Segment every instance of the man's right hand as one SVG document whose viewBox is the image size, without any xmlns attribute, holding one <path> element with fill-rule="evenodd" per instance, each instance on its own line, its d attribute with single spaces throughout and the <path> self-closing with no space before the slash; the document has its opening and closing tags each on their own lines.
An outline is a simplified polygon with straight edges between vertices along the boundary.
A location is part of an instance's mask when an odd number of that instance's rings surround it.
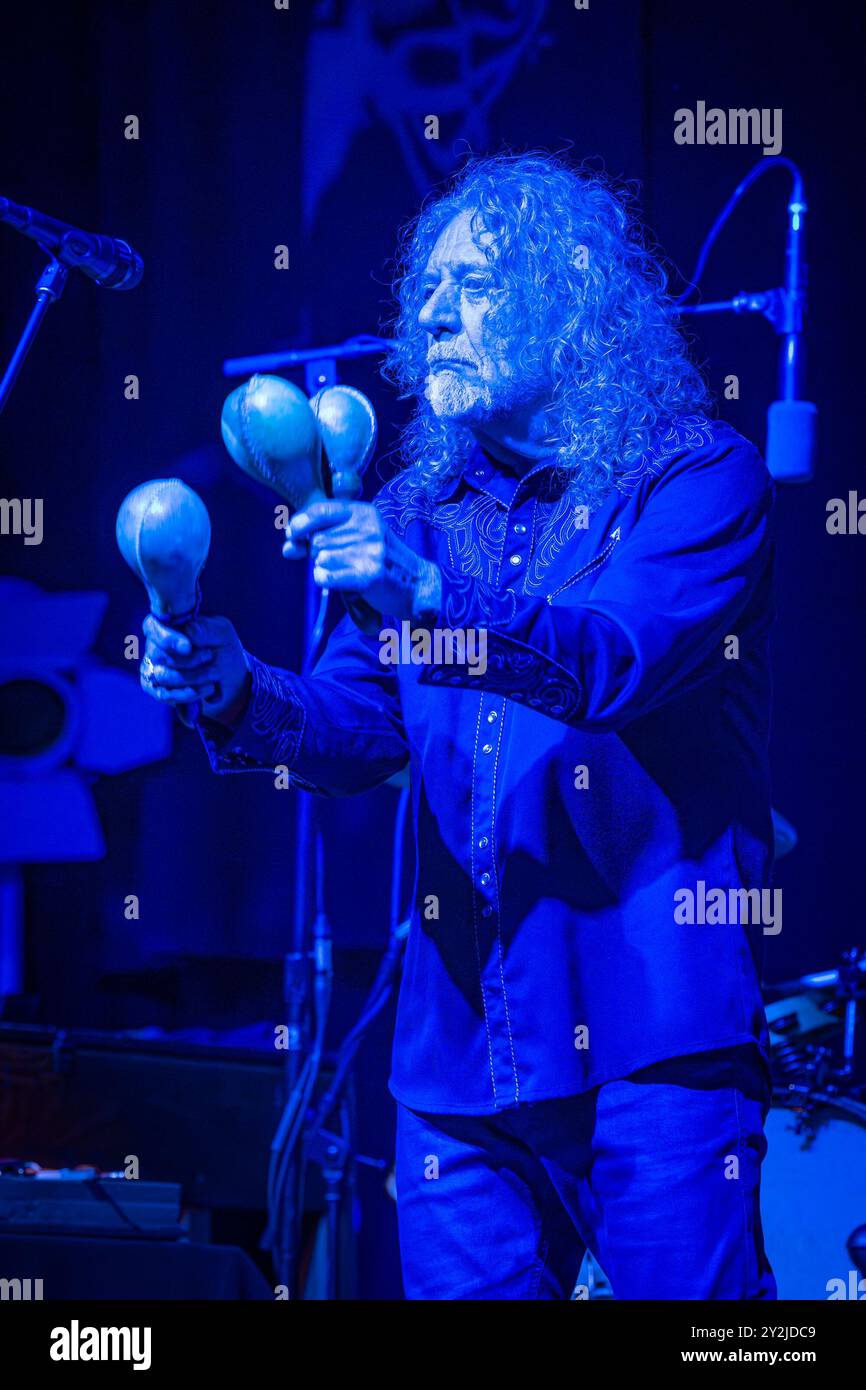
<svg viewBox="0 0 866 1390">
<path fill-rule="evenodd" d="M 169 627 L 149 614 L 143 623 L 146 645 L 140 669 L 141 684 L 146 693 L 160 701 L 179 707 L 200 700 L 203 714 L 228 725 L 235 723 L 243 714 L 251 686 L 251 676 L 243 647 L 231 622 L 224 617 L 205 617 L 186 625 L 183 632 Z"/>
</svg>

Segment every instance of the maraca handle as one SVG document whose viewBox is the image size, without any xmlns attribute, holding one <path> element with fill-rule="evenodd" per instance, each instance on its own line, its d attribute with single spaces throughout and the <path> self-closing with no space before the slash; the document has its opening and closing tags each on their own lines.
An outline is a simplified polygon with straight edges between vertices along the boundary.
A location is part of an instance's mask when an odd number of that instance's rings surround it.
<svg viewBox="0 0 866 1390">
<path fill-rule="evenodd" d="M 195 600 L 193 607 L 182 613 L 164 612 L 156 612 L 152 605 L 151 612 L 158 621 L 173 629 L 183 633 L 186 626 L 195 622 L 199 614 L 201 602 L 201 588 L 197 579 L 196 583 Z M 197 728 L 202 714 L 202 704 L 207 705 L 207 701 L 196 700 L 175 708 L 179 718 L 188 728 Z M 213 694 L 217 701 L 221 698 L 221 687 L 216 681 Z"/>
<path fill-rule="evenodd" d="M 345 591 L 341 595 L 345 609 L 356 625 L 366 636 L 375 636 L 381 631 L 382 623 L 382 615 L 359 595 L 350 591 Z M 302 506 L 307 507 L 318 501 L 329 500 L 323 492 L 316 491 L 308 496 Z"/>
</svg>

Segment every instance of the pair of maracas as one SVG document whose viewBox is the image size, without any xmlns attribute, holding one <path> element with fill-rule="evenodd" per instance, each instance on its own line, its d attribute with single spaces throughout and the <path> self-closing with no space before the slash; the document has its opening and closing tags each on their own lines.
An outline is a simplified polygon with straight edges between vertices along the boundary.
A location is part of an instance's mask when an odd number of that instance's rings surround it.
<svg viewBox="0 0 866 1390">
<path fill-rule="evenodd" d="M 363 394 L 348 386 L 326 387 L 311 399 L 284 378 L 257 374 L 227 397 L 222 412 L 221 431 L 231 457 L 248 475 L 268 485 L 296 511 L 326 498 L 324 466 L 328 469 L 332 496 L 354 497 L 360 492 L 360 478 L 375 446 L 377 429 L 374 409 Z M 211 528 L 206 506 L 197 494 L 178 478 L 150 480 L 132 490 L 121 505 L 116 522 L 117 543 L 123 557 L 145 585 L 154 616 L 178 629 L 195 619 L 200 601 L 199 578 L 210 548 Z M 378 614 L 358 596 L 346 596 L 346 606 L 356 623 L 369 633 L 379 628 Z"/>
<path fill-rule="evenodd" d="M 360 495 L 362 474 L 372 456 L 377 436 L 376 415 L 367 397 L 352 387 L 342 385 L 323 388 L 309 402 L 303 392 L 280 377 L 257 375 L 229 395 L 223 407 L 221 426 L 223 440 L 234 461 L 250 476 L 269 484 L 296 512 L 326 498 L 324 480 L 326 467 L 333 497 L 351 498 Z M 381 618 L 367 602 L 356 595 L 343 594 L 345 606 L 357 625 L 370 636 L 381 628 Z"/>
</svg>

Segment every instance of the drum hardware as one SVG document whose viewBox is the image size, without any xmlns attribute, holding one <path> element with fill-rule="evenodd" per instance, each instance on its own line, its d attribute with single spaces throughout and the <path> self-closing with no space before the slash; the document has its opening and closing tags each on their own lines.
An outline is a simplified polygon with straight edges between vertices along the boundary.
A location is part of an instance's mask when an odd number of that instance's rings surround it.
<svg viewBox="0 0 866 1390">
<path fill-rule="evenodd" d="M 831 1044 L 840 1034 L 840 1022 L 833 998 L 817 1001 L 810 993 L 785 997 L 765 1007 L 771 1046 L 771 1063 L 774 1080 L 780 1084 L 789 1081 L 810 1081 L 812 1085 L 821 1086 L 829 1080 L 832 1069 L 833 1048 Z"/>
<path fill-rule="evenodd" d="M 813 1045 L 804 1047 L 793 1044 L 784 1044 L 773 1049 L 773 1073 L 779 1082 L 786 1079 L 795 1080 L 812 1079 L 815 1085 L 821 1085 L 829 1067 L 830 1049 Z"/>
<path fill-rule="evenodd" d="M 858 1259 L 864 1259 L 863 1228 L 866 1207 L 866 1106 L 844 1094 L 842 1088 L 819 1088 L 814 1084 L 791 1083 L 775 1089 L 765 1128 L 769 1148 L 762 1166 L 761 1197 L 762 1220 L 767 1254 L 777 1280 L 779 1299 L 827 1300 L 831 1288 L 848 1279 L 852 1266 L 859 1270 Z"/>
<path fill-rule="evenodd" d="M 839 969 L 838 996 L 844 1003 L 843 1075 L 847 1077 L 853 1075 L 854 1065 L 858 1001 L 866 996 L 861 973 L 866 967 L 866 952 L 851 948 L 843 953 L 842 964 Z"/>
<path fill-rule="evenodd" d="M 818 1095 L 826 1096 L 834 1094 L 833 1086 L 824 1084 L 829 1062 L 829 1048 L 816 1049 L 817 1056 L 803 1068 L 797 1081 L 791 1079 L 786 1088 L 780 1086 L 774 1087 L 774 1096 L 784 1101 L 795 1117 L 794 1124 L 787 1127 L 796 1134 L 808 1136 L 807 1143 L 813 1140 L 816 1132 L 813 1118 L 817 1102 L 814 1098 Z M 799 1095 L 799 1103 L 793 1103 Z"/>
<path fill-rule="evenodd" d="M 866 1212 L 866 1104 L 861 1103 L 865 1090 L 855 1082 L 858 1011 L 866 992 L 866 951 L 852 947 L 843 953 L 838 968 L 811 973 L 771 986 L 776 999 L 766 1007 L 774 1088 L 765 1128 L 769 1148 L 762 1167 L 761 1206 L 766 1250 L 777 1280 L 779 1299 L 824 1300 L 850 1277 L 852 1266 L 862 1274 Z"/>
<path fill-rule="evenodd" d="M 857 1093 L 854 1080 L 859 1004 L 866 996 L 866 951 L 850 947 L 843 953 L 839 968 L 806 974 L 769 987 L 782 996 L 766 1007 L 774 1079 L 781 1085 L 791 1081 L 802 1082 L 831 1094 L 838 1086 L 847 1093 Z"/>
</svg>

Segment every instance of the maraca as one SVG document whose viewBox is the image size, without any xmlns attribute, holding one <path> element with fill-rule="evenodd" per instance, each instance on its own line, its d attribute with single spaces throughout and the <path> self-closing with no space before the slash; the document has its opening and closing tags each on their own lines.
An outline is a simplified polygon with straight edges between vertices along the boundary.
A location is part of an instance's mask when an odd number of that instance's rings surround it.
<svg viewBox="0 0 866 1390">
<path fill-rule="evenodd" d="M 157 479 L 139 485 L 128 494 L 119 508 L 116 525 L 116 537 L 121 554 L 146 587 L 152 614 L 163 623 L 179 629 L 196 618 L 200 600 L 199 577 L 209 552 L 211 528 L 207 509 L 199 496 L 179 479 Z M 189 711 L 193 723 L 199 715 L 196 703 Z M 218 694 L 216 685 L 205 699 L 212 699 Z"/>
<path fill-rule="evenodd" d="M 341 384 L 321 389 L 310 401 L 310 406 L 317 420 L 324 447 L 325 458 L 333 495 L 337 497 L 360 497 L 362 475 L 372 456 L 377 436 L 377 420 L 372 404 L 364 394 L 351 386 Z"/>
<path fill-rule="evenodd" d="M 326 498 L 321 469 L 321 439 L 316 421 L 304 392 L 279 376 L 257 374 L 229 394 L 224 403 L 221 418 L 222 437 L 234 461 L 250 476 L 267 484 L 297 510 Z"/>
<path fill-rule="evenodd" d="M 346 397 L 324 401 L 335 392 L 351 392 L 351 388 L 332 388 L 313 399 L 325 406 L 322 429 L 304 392 L 281 377 L 259 373 L 230 393 L 224 404 L 221 420 L 222 437 L 234 461 L 250 476 L 269 485 L 297 511 L 326 499 L 322 468 L 322 441 L 324 435 L 339 457 L 339 476 L 346 479 L 351 472 L 351 448 L 360 448 L 366 463 L 375 441 L 375 416 L 365 414 L 363 432 L 358 430 L 357 402 L 353 403 L 355 427 L 350 427 Z M 356 624 L 370 636 L 381 628 L 381 618 L 370 605 L 356 595 L 343 594 L 345 605 Z M 370 416 L 373 428 L 370 439 Z"/>
</svg>

